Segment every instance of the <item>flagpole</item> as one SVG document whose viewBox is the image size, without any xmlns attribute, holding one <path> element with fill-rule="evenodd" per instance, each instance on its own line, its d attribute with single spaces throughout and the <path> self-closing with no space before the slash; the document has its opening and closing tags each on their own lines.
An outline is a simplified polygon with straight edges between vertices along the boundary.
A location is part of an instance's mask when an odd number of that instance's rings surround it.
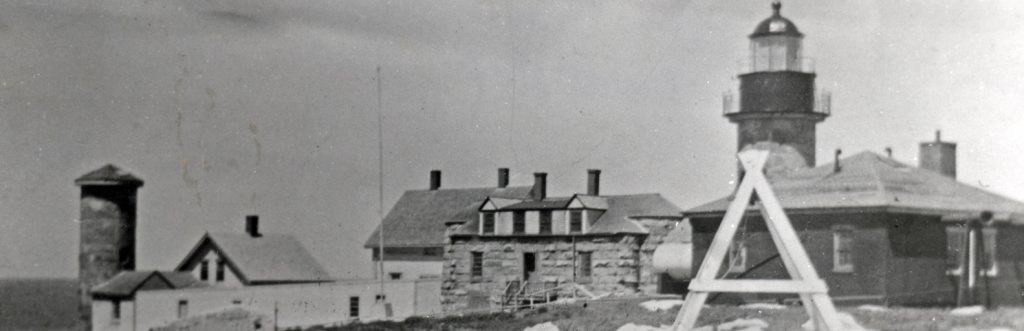
<svg viewBox="0 0 1024 331">
<path fill-rule="evenodd" d="M 378 188 L 378 213 L 380 224 L 378 234 L 379 247 L 378 248 L 378 262 L 380 286 L 380 301 L 384 302 L 384 280 L 385 276 L 384 259 L 384 236 L 383 189 L 383 179 L 384 175 L 383 170 L 383 124 L 382 107 L 381 68 L 379 65 L 376 69 L 377 93 L 378 132 Z"/>
</svg>

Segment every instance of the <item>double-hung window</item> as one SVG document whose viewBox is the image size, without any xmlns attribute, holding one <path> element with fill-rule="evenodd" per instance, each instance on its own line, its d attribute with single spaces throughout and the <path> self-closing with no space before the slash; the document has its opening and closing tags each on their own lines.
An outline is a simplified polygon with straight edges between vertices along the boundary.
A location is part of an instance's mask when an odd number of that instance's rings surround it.
<svg viewBox="0 0 1024 331">
<path fill-rule="evenodd" d="M 471 252 L 471 275 L 474 282 L 478 281 L 483 275 L 483 252 Z"/>
<path fill-rule="evenodd" d="M 495 212 L 482 212 L 482 234 L 495 234 Z"/>
<path fill-rule="evenodd" d="M 998 272 L 998 264 L 996 259 L 997 243 L 997 229 L 988 227 L 982 228 L 979 235 L 975 234 L 973 239 L 967 235 L 968 233 L 967 228 L 962 226 L 952 226 L 946 228 L 947 240 L 947 274 L 957 276 L 962 275 L 965 269 L 964 262 L 968 242 L 974 245 L 978 245 L 973 241 L 982 240 L 982 254 L 977 255 L 977 259 L 978 267 L 982 275 L 991 276 L 996 276 Z"/>
<path fill-rule="evenodd" d="M 199 279 L 205 281 L 209 279 L 209 261 L 207 260 L 202 260 L 199 266 L 200 268 L 199 273 Z"/>
<path fill-rule="evenodd" d="M 585 282 L 589 280 L 592 275 L 593 266 L 592 263 L 592 252 L 586 251 L 577 252 L 577 267 L 576 265 L 577 272 L 577 278 L 581 281 Z"/>
<path fill-rule="evenodd" d="M 854 272 L 854 232 L 852 227 L 844 225 L 833 226 L 833 272 L 840 273 L 849 273 Z"/>
<path fill-rule="evenodd" d="M 226 261 L 223 259 L 218 259 L 216 266 L 216 269 L 215 278 L 217 282 L 223 282 L 225 279 L 225 273 Z"/>
<path fill-rule="evenodd" d="M 541 234 L 548 234 L 552 233 L 552 210 L 540 210 L 539 213 L 539 228 L 538 232 Z"/>
<path fill-rule="evenodd" d="M 513 211 L 513 234 L 525 234 L 525 211 Z"/>
<path fill-rule="evenodd" d="M 569 233 L 583 233 L 583 210 L 569 210 Z"/>
</svg>

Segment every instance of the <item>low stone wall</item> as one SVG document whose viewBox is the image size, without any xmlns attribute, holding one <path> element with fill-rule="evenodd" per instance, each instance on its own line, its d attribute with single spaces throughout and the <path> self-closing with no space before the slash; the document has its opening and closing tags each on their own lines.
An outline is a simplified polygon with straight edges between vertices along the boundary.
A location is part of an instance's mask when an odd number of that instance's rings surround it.
<svg viewBox="0 0 1024 331">
<path fill-rule="evenodd" d="M 610 292 L 635 293 L 640 286 L 641 264 L 641 248 L 645 235 L 615 235 L 611 236 L 579 236 L 575 238 L 564 236 L 538 237 L 456 237 L 446 246 L 442 290 L 442 305 L 446 311 L 489 308 L 499 305 L 508 281 L 521 280 L 523 274 L 523 253 L 536 253 L 537 273 L 544 282 L 549 284 L 580 283 L 595 292 Z M 581 252 L 590 252 L 592 261 L 591 277 L 586 278 L 574 273 L 574 259 Z M 472 277 L 472 252 L 483 252 L 483 277 Z"/>
</svg>

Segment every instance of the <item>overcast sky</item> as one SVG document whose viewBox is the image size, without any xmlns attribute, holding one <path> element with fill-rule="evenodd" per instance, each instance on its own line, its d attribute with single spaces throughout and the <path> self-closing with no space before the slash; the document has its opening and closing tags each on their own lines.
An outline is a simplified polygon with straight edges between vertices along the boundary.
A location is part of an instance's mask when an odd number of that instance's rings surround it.
<svg viewBox="0 0 1024 331">
<path fill-rule="evenodd" d="M 172 269 L 206 231 L 242 231 L 244 214 L 258 213 L 265 232 L 293 232 L 336 277 L 368 277 L 371 266 L 362 244 L 377 223 L 377 102 L 375 70 L 382 66 L 385 208 L 390 208 L 404 190 L 426 188 L 430 169 L 443 169 L 443 187 L 495 186 L 497 167 L 511 167 L 513 184 L 530 185 L 533 171 L 547 171 L 552 196 L 585 191 L 586 168 L 602 168 L 602 192 L 612 194 L 659 192 L 684 209 L 729 193 L 734 170 L 735 127 L 721 116 L 722 93 L 737 88 L 737 62 L 746 57 L 749 32 L 770 13 L 769 1 L 570 1 L 104 0 L 12 0 L 0 4 L 0 277 L 33 276 L 76 277 L 79 194 L 74 178 L 110 162 L 146 180 L 139 197 L 138 268 Z M 1017 1 L 803 1 L 785 1 L 782 11 L 806 35 L 804 55 L 815 58 L 818 88 L 833 92 L 832 116 L 818 127 L 818 164 L 828 163 L 835 147 L 848 154 L 891 146 L 897 159 L 916 166 L 917 145 L 941 129 L 945 138 L 959 143 L 959 180 L 1024 200 L 1024 156 L 1018 151 L 1024 137 L 1024 3 Z"/>
</svg>

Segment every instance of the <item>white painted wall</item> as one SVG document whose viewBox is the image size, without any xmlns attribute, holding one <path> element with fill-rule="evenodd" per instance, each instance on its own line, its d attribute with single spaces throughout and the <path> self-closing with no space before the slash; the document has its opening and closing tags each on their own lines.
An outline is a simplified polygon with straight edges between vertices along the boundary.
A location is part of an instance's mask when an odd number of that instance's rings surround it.
<svg viewBox="0 0 1024 331">
<path fill-rule="evenodd" d="M 120 301 L 120 308 L 121 314 L 119 319 L 113 320 L 113 311 L 114 305 L 111 300 L 103 299 L 94 299 L 92 302 L 92 311 L 91 322 L 93 331 L 131 331 L 133 326 L 134 316 L 134 306 L 133 301 L 125 300 Z"/>
<path fill-rule="evenodd" d="M 178 319 L 178 305 L 181 300 L 187 300 L 189 316 L 220 310 L 231 305 L 237 300 L 243 308 L 272 317 L 276 316 L 278 329 L 325 324 L 349 322 L 356 317 L 363 321 L 377 320 L 383 317 L 374 314 L 375 297 L 380 290 L 380 282 L 373 280 L 358 280 L 332 283 L 296 285 L 255 286 L 235 288 L 219 287 L 170 290 L 141 291 L 136 294 L 136 313 L 135 330 L 148 330 L 153 327 L 164 325 Z M 440 279 L 428 280 L 385 281 L 385 292 L 394 314 L 391 318 L 404 318 L 416 315 L 429 315 L 441 312 L 440 299 Z M 359 316 L 354 316 L 349 316 L 349 299 L 354 296 L 359 296 Z M 94 322 L 103 312 L 103 301 L 94 301 Z M 120 324 L 124 324 L 129 321 L 123 317 Z M 105 316 L 110 316 L 108 308 Z"/>
<path fill-rule="evenodd" d="M 539 233 L 539 211 L 526 211 L 525 214 L 525 233 L 530 234 L 535 234 Z"/>
<path fill-rule="evenodd" d="M 385 279 L 390 281 L 390 273 L 397 272 L 402 273 L 401 280 L 413 280 L 420 279 L 422 275 L 431 278 L 440 278 L 443 270 L 443 261 L 391 261 L 385 260 Z"/>
</svg>

